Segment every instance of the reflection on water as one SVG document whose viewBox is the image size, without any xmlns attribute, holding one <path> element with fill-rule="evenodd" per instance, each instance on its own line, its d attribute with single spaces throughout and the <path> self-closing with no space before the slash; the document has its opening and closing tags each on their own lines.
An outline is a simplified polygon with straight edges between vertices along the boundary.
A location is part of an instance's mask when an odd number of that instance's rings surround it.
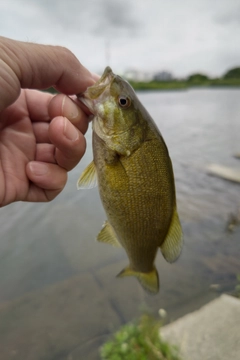
<svg viewBox="0 0 240 360">
<path fill-rule="evenodd" d="M 166 308 L 169 322 L 219 295 L 208 288 L 212 284 L 220 284 L 219 292 L 231 290 L 234 286 L 236 273 L 240 271 L 239 259 L 240 247 L 240 228 L 229 234 L 224 231 L 230 213 L 235 211 L 240 204 L 240 186 L 207 175 L 205 169 L 211 162 L 240 168 L 240 162 L 231 155 L 240 151 L 240 90 L 210 90 L 202 89 L 192 91 L 140 93 L 139 97 L 154 118 L 167 143 L 175 172 L 179 213 L 182 221 L 185 237 L 185 247 L 182 255 L 176 264 L 167 264 L 159 253 L 157 261 L 161 282 L 160 294 L 154 297 L 145 294 L 134 278 L 116 279 L 115 275 L 127 265 L 127 258 L 124 251 L 94 241 L 105 218 L 97 189 L 76 192 L 76 182 L 80 173 L 91 160 L 91 146 L 79 166 L 69 174 L 69 180 L 65 190 L 56 200 L 47 204 L 14 203 L 0 210 L 0 351 L 2 360 L 15 359 L 64 359 L 73 360 L 82 358 L 97 359 L 97 350 L 109 334 L 116 330 L 120 325 L 138 316 L 143 309 L 149 308 L 155 313 L 161 308 Z M 90 130 L 87 135 L 90 144 L 91 134 Z"/>
</svg>

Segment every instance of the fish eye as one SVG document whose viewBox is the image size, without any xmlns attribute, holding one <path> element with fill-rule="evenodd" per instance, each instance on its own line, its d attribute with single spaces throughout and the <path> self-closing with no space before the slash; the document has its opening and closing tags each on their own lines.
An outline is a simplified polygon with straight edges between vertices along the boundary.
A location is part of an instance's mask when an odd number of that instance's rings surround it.
<svg viewBox="0 0 240 360">
<path fill-rule="evenodd" d="M 131 101 L 129 97 L 123 95 L 119 96 L 118 101 L 118 102 L 120 106 L 120 107 L 124 108 L 128 108 L 131 104 Z"/>
</svg>

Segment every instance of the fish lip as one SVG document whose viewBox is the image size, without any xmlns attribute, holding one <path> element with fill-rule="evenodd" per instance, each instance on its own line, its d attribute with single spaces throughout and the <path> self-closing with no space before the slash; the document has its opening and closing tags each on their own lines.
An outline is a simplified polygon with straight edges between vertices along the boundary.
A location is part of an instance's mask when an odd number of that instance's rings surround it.
<svg viewBox="0 0 240 360">
<path fill-rule="evenodd" d="M 94 109 L 93 105 L 94 105 L 91 99 L 87 98 L 85 94 L 83 93 L 78 95 L 77 96 L 78 101 L 80 101 L 84 106 L 85 107 L 86 107 L 88 111 L 90 111 L 91 114 L 94 114 Z"/>
<path fill-rule="evenodd" d="M 97 79 L 97 82 L 89 88 L 101 85 L 105 85 L 110 83 L 110 79 L 111 81 L 113 77 L 114 78 L 115 75 L 113 74 L 112 69 L 108 66 L 107 66 L 104 71 L 102 75 L 98 81 Z"/>
<path fill-rule="evenodd" d="M 93 110 L 89 109 L 92 108 L 91 103 L 86 103 L 86 99 L 83 98 L 82 94 L 79 95 L 77 95 L 77 102 L 79 106 L 84 112 L 88 116 L 94 115 L 93 114 Z"/>
<path fill-rule="evenodd" d="M 112 72 L 112 69 L 108 66 L 107 66 L 104 71 L 100 79 L 93 85 L 87 88 L 84 92 L 77 95 L 78 100 L 86 106 L 91 113 L 95 114 L 96 110 L 95 109 L 95 103 L 97 103 L 98 99 L 104 91 L 111 83 L 114 79 L 116 75 Z"/>
</svg>

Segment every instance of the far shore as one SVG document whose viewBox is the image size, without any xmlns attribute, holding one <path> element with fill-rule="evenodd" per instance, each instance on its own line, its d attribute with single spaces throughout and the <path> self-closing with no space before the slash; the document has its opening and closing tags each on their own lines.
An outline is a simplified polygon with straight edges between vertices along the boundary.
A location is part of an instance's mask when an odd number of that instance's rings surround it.
<svg viewBox="0 0 240 360">
<path fill-rule="evenodd" d="M 161 81 L 140 82 L 134 81 L 129 81 L 132 86 L 135 90 L 141 90 L 145 91 L 152 90 L 184 90 L 192 88 L 227 88 L 225 87 L 232 88 L 240 88 L 240 79 L 210 79 L 208 80 L 199 82 L 183 80 Z"/>
<path fill-rule="evenodd" d="M 128 80 L 129 82 L 136 91 L 157 91 L 180 90 L 185 90 L 193 88 L 240 88 L 240 79 L 211 79 L 199 82 L 195 81 L 182 80 L 160 81 L 139 82 L 137 81 Z M 43 90 L 54 94 L 59 92 L 54 88 L 52 87 L 47 89 Z"/>
</svg>

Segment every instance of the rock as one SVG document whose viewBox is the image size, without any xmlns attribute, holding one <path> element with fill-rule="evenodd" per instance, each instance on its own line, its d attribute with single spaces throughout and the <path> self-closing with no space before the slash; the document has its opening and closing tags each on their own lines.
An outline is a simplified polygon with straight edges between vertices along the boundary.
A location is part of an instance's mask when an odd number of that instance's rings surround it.
<svg viewBox="0 0 240 360">
<path fill-rule="evenodd" d="M 216 164 L 212 164 L 207 167 L 208 174 L 219 177 L 223 179 L 228 180 L 234 182 L 240 183 L 240 170 L 236 169 L 230 168 Z"/>
<path fill-rule="evenodd" d="M 161 337 L 170 342 L 179 346 L 183 360 L 235 360 L 239 358 L 240 350 L 240 300 L 231 296 L 225 295 L 220 295 L 222 296 L 212 301 L 198 310 L 185 316 L 170 324 L 165 326 L 161 330 Z"/>
</svg>

